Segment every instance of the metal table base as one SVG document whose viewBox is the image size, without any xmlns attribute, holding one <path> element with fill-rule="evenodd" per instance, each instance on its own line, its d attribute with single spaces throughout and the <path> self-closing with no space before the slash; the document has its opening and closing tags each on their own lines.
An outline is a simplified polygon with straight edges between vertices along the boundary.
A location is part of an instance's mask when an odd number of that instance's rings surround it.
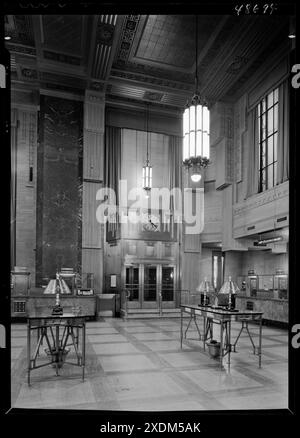
<svg viewBox="0 0 300 438">
<path fill-rule="evenodd" d="M 228 310 L 217 309 L 211 306 L 181 305 L 181 335 L 180 344 L 182 349 L 183 340 L 183 336 L 185 339 L 192 320 L 194 321 L 201 339 L 202 337 L 203 345 L 203 349 L 205 352 L 207 340 L 213 340 L 213 328 L 214 324 L 220 325 L 220 353 L 219 358 L 220 368 L 223 369 L 223 359 L 226 355 L 228 358 L 228 370 L 230 370 L 231 360 L 231 353 L 232 351 L 236 352 L 236 346 L 243 330 L 246 330 L 252 345 L 253 353 L 258 356 L 258 360 L 259 368 L 261 368 L 262 342 L 262 318 L 263 312 L 247 311 L 241 311 L 235 312 Z M 259 341 L 258 346 L 255 346 L 254 342 L 249 330 L 248 325 L 248 321 L 258 321 L 259 325 Z M 231 321 L 237 321 L 242 323 L 241 329 L 234 343 L 231 343 Z M 183 313 L 190 313 L 190 319 L 183 335 Z M 203 316 L 203 335 L 201 336 L 196 320 L 197 316 Z"/>
<path fill-rule="evenodd" d="M 32 316 L 27 319 L 27 348 L 28 368 L 27 366 L 28 385 L 30 385 L 30 375 L 33 370 L 50 365 L 54 366 L 56 375 L 59 376 L 59 370 L 64 364 L 68 364 L 81 367 L 82 371 L 82 381 L 84 381 L 85 373 L 85 340 L 86 336 L 85 321 L 85 317 L 68 314 L 58 316 L 52 316 L 42 317 Z M 41 357 L 40 350 L 43 343 L 48 349 L 44 351 L 51 360 L 39 364 Z M 66 357 L 69 351 L 66 347 L 73 347 L 75 352 L 75 362 L 67 361 Z M 37 340 L 33 353 L 32 348 L 33 341 L 32 335 L 35 330 L 37 333 Z"/>
</svg>

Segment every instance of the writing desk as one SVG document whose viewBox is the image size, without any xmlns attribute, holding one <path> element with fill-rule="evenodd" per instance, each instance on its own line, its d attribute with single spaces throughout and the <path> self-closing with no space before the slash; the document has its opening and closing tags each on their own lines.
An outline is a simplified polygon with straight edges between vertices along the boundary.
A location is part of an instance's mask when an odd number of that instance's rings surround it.
<svg viewBox="0 0 300 438">
<path fill-rule="evenodd" d="M 259 367 L 261 367 L 262 339 L 262 318 L 263 312 L 246 310 L 232 311 L 213 306 L 189 305 L 180 305 L 181 309 L 181 347 L 182 349 L 183 335 L 183 313 L 190 313 L 190 319 L 184 335 L 185 338 L 188 329 L 192 320 L 195 322 L 199 335 L 199 339 L 203 341 L 203 348 L 205 351 L 206 342 L 213 338 L 213 324 L 217 324 L 220 325 L 220 355 L 219 360 L 221 369 L 223 366 L 223 360 L 224 356 L 228 355 L 228 369 L 230 369 L 230 360 L 231 350 L 236 351 L 236 346 L 242 330 L 246 329 L 253 348 L 253 354 L 258 356 Z M 259 337 L 258 346 L 255 345 L 248 328 L 248 321 L 258 321 L 259 325 Z M 237 321 L 242 323 L 242 327 L 234 343 L 231 343 L 231 321 Z M 203 316 L 203 335 L 201 335 L 199 328 L 196 322 L 196 316 Z"/>
<path fill-rule="evenodd" d="M 34 309 L 30 313 L 27 319 L 27 347 L 28 369 L 28 385 L 30 385 L 30 374 L 32 370 L 42 367 L 52 365 L 55 369 L 57 375 L 60 368 L 66 363 L 77 366 L 82 367 L 82 380 L 84 380 L 85 366 L 85 345 L 86 341 L 85 318 L 89 315 L 80 315 L 72 313 L 65 313 L 61 315 L 51 315 L 49 310 L 43 309 L 40 310 Z M 45 352 L 49 359 L 47 362 L 39 363 L 41 358 L 39 352 L 44 340 L 48 348 Z M 73 346 L 76 354 L 76 362 L 69 362 L 65 360 L 69 351 L 66 347 Z M 35 330 L 37 333 L 37 341 L 32 355 L 31 348 L 33 343 L 32 334 Z"/>
</svg>

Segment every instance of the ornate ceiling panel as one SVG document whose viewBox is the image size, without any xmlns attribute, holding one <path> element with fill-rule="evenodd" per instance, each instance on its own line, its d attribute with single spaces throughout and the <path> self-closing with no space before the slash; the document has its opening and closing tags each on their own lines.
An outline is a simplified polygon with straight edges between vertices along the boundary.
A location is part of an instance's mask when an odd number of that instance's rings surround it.
<svg viewBox="0 0 300 438">
<path fill-rule="evenodd" d="M 25 87 L 40 87 L 58 91 L 62 90 L 83 95 L 85 88 L 104 92 L 111 101 L 122 101 L 122 105 L 136 101 L 139 106 L 144 101 L 165 109 L 172 108 L 176 111 L 183 108 L 187 99 L 194 93 L 195 61 L 195 15 L 128 15 L 124 16 L 110 15 L 7 15 L 5 19 L 5 31 L 12 39 L 6 44 L 11 53 L 13 75 L 12 82 L 23 83 Z M 263 61 L 276 52 L 276 47 L 285 36 L 289 17 L 279 16 L 255 16 L 241 17 L 217 15 L 205 16 L 198 15 L 198 72 L 200 92 L 211 102 L 222 99 L 235 99 L 247 81 Z"/>
<path fill-rule="evenodd" d="M 78 56 L 78 54 L 81 54 L 83 40 L 82 36 L 83 28 L 83 15 L 42 15 L 42 43 L 46 48 L 54 51 L 58 51 L 72 55 Z"/>
<path fill-rule="evenodd" d="M 170 69 L 184 70 L 189 72 L 195 69 L 195 40 L 196 36 L 195 23 L 196 25 L 195 16 L 191 15 L 150 15 L 143 20 L 143 27 L 137 44 L 133 44 L 131 59 L 137 62 L 152 63 Z M 211 31 L 215 29 L 222 16 L 198 16 L 198 53 L 201 53 L 207 43 L 207 36 Z"/>
<path fill-rule="evenodd" d="M 187 69 L 191 69 L 194 62 L 194 40 L 193 36 L 195 33 L 193 16 L 156 15 L 151 15 L 146 18 L 144 27 L 133 56 L 135 60 L 147 63 L 152 62 L 169 68 L 176 67 Z"/>
</svg>

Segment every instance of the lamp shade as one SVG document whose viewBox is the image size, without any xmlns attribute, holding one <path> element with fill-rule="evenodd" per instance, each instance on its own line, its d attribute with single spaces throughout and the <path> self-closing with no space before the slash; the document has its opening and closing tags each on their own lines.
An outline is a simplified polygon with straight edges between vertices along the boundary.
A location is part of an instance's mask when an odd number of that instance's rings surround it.
<svg viewBox="0 0 300 438">
<path fill-rule="evenodd" d="M 231 278 L 231 276 L 229 276 L 227 281 L 224 282 L 219 292 L 219 294 L 237 294 L 240 290 L 237 285 Z"/>
<path fill-rule="evenodd" d="M 207 279 L 204 279 L 204 280 L 200 282 L 199 286 L 197 287 L 197 291 L 202 292 L 210 293 L 214 292 L 214 289 L 211 284 Z"/>
</svg>

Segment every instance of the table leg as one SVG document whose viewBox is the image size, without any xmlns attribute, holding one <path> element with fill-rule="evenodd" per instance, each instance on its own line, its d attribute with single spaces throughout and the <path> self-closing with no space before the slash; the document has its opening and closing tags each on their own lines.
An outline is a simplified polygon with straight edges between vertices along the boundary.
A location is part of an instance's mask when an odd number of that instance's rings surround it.
<svg viewBox="0 0 300 438">
<path fill-rule="evenodd" d="M 236 346 L 239 339 L 244 329 L 244 321 L 242 321 L 242 325 L 238 335 L 233 345 L 233 351 L 236 352 Z"/>
<path fill-rule="evenodd" d="M 27 325 L 27 346 L 28 364 L 28 386 L 30 386 L 30 380 L 31 362 L 31 329 L 30 320 L 28 320 Z"/>
<path fill-rule="evenodd" d="M 185 332 L 184 336 L 186 340 L 186 335 L 190 325 L 193 318 L 193 315 L 192 312 L 187 326 Z"/>
<path fill-rule="evenodd" d="M 85 339 L 86 335 L 85 330 L 85 322 L 84 320 L 82 327 L 82 379 L 84 382 L 85 372 Z"/>
<path fill-rule="evenodd" d="M 220 324 L 220 369 L 222 369 L 223 365 L 223 333 L 224 329 L 223 325 L 223 321 L 221 319 Z"/>
<path fill-rule="evenodd" d="M 79 327 L 77 327 L 76 330 L 76 334 L 77 346 L 77 350 L 79 346 Z"/>
<path fill-rule="evenodd" d="M 227 332 L 228 336 L 228 369 L 230 372 L 231 356 L 231 321 L 228 321 L 228 328 Z"/>
<path fill-rule="evenodd" d="M 55 345 L 56 361 L 56 375 L 58 375 L 58 371 L 59 357 L 59 325 L 56 325 L 56 336 Z"/>
<path fill-rule="evenodd" d="M 180 341 L 181 349 L 182 349 L 183 333 L 183 310 L 181 307 L 181 332 Z"/>
<path fill-rule="evenodd" d="M 259 357 L 259 368 L 261 368 L 261 363 L 262 347 L 262 316 L 260 317 L 259 334 L 259 353 L 258 351 Z"/>
<path fill-rule="evenodd" d="M 196 314 L 194 314 L 194 322 L 197 329 L 198 334 L 199 336 L 199 340 L 201 340 L 201 333 L 199 327 L 197 323 L 196 316 Z"/>
<path fill-rule="evenodd" d="M 206 333 L 207 328 L 206 326 L 207 324 L 207 320 L 205 314 L 203 317 L 203 348 L 205 352 L 205 345 L 207 338 L 207 331 Z"/>
<path fill-rule="evenodd" d="M 37 330 L 37 344 L 38 344 L 40 337 L 40 327 L 38 327 Z M 37 350 L 37 355 L 39 355 L 39 346 Z"/>
</svg>

